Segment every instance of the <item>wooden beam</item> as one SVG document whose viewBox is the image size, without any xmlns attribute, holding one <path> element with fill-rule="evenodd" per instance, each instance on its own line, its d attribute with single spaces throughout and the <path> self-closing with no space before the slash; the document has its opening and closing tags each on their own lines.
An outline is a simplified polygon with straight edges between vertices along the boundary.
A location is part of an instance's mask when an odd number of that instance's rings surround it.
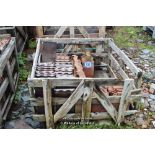
<svg viewBox="0 0 155 155">
<path fill-rule="evenodd" d="M 64 117 L 77 102 L 81 97 L 83 93 L 84 89 L 84 81 L 83 79 L 75 90 L 67 100 L 60 108 L 56 113 L 54 116 L 54 122 L 56 122 Z"/>
<path fill-rule="evenodd" d="M 130 68 L 131 72 L 133 72 L 137 77 L 139 74 L 143 74 L 142 73 L 141 69 L 137 68 L 135 65 L 128 57 L 123 51 L 118 48 L 112 40 L 109 40 L 109 45 L 112 49 L 113 50 L 116 52 L 126 65 Z"/>
<path fill-rule="evenodd" d="M 95 89 L 95 93 L 96 97 L 98 100 L 106 110 L 115 122 L 116 122 L 117 118 L 117 112 L 115 108 L 110 101 L 105 93 L 101 92 L 101 90 L 100 90 L 98 85 L 96 85 Z"/>
<path fill-rule="evenodd" d="M 126 109 L 125 109 L 128 103 L 128 99 L 131 94 L 131 90 L 132 90 L 134 84 L 134 80 L 132 79 L 126 79 L 124 85 L 122 93 L 122 96 L 120 102 L 118 113 L 117 123 L 119 126 L 121 122 L 124 118 L 124 113 Z"/>
<path fill-rule="evenodd" d="M 106 26 L 99 26 L 99 37 L 103 37 L 104 39 L 106 32 Z"/>
<path fill-rule="evenodd" d="M 89 34 L 83 26 L 77 26 L 77 27 L 82 35 L 86 38 L 90 38 L 89 35 Z"/>
<path fill-rule="evenodd" d="M 46 127 L 49 128 L 54 128 L 54 120 L 52 111 L 52 107 L 51 102 L 52 104 L 51 95 L 51 81 L 47 80 L 42 80 L 43 87 L 43 91 L 44 105 L 45 112 L 46 122 Z"/>
<path fill-rule="evenodd" d="M 74 38 L 75 37 L 74 26 L 71 26 L 69 27 L 70 31 L 70 38 Z"/>
<path fill-rule="evenodd" d="M 90 120 L 94 120 L 94 121 L 98 120 L 111 119 L 111 116 L 106 112 L 97 112 L 95 113 L 90 113 Z M 66 121 L 70 121 L 72 119 L 76 120 L 80 120 L 81 118 L 81 114 L 79 113 L 74 113 L 70 114 L 67 114 L 61 121 L 65 120 Z M 46 121 L 45 116 L 46 115 L 40 114 L 34 114 L 33 113 L 32 118 L 37 121 L 44 122 Z M 134 114 L 138 112 L 137 110 L 127 110 L 129 111 L 125 111 L 125 116 L 128 116 Z"/>
<path fill-rule="evenodd" d="M 1 78 L 2 74 L 7 62 L 12 54 L 13 51 L 15 46 L 15 38 L 12 38 L 10 42 L 5 50 L 0 57 L 0 76 Z"/>
<path fill-rule="evenodd" d="M 128 79 L 129 78 L 122 68 L 121 67 L 117 61 L 113 56 L 112 54 L 109 54 L 109 58 L 111 61 L 111 65 L 117 72 L 117 74 L 118 72 L 120 76 L 124 79 Z"/>
<path fill-rule="evenodd" d="M 37 37 L 40 38 L 44 35 L 43 32 L 43 27 L 41 26 L 37 26 L 36 29 Z"/>
<path fill-rule="evenodd" d="M 85 83 L 85 85 L 83 97 L 82 112 L 82 118 L 83 120 L 88 119 L 90 118 L 91 108 L 92 102 L 93 90 L 94 86 L 94 82 L 90 82 L 88 83 L 89 82 Z"/>
<path fill-rule="evenodd" d="M 60 38 L 61 36 L 68 27 L 69 26 L 61 26 L 57 33 L 55 34 L 54 38 Z"/>
<path fill-rule="evenodd" d="M 102 43 L 103 42 L 108 41 L 111 39 L 109 38 L 40 38 L 41 41 L 53 42 L 67 44 L 91 44 L 93 42 L 97 42 L 98 44 L 98 42 Z"/>
<path fill-rule="evenodd" d="M 40 53 L 40 45 L 41 43 L 39 38 L 38 41 L 36 50 L 35 57 L 33 63 L 31 74 L 31 78 L 34 78 L 35 77 L 35 73 L 37 65 L 38 58 Z"/>
</svg>

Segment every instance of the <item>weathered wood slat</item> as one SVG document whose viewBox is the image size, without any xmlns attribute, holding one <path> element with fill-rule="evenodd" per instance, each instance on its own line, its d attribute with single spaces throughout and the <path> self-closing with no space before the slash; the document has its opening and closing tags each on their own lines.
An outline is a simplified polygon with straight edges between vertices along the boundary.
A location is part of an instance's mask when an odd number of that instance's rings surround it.
<svg viewBox="0 0 155 155">
<path fill-rule="evenodd" d="M 30 99 L 31 105 L 32 106 L 42 106 L 44 105 L 43 100 L 43 98 L 32 98 Z M 65 103 L 68 98 L 52 97 L 52 101 L 53 105 L 61 105 Z M 111 103 L 119 103 L 121 98 L 121 96 L 108 96 L 108 100 L 109 99 Z M 133 100 L 137 100 L 141 98 L 141 95 L 131 95 L 130 100 L 135 101 Z M 97 98 L 94 96 L 92 96 L 92 100 L 92 104 L 94 104 L 97 102 L 93 102 L 94 98 L 95 99 Z M 78 103 L 82 103 L 83 101 L 83 100 L 81 97 L 78 102 Z"/>
<path fill-rule="evenodd" d="M 13 37 L 10 41 L 10 42 L 5 50 L 0 57 L 0 76 L 2 76 L 2 74 L 7 62 L 12 54 L 13 51 L 15 46 L 15 40 Z"/>
<path fill-rule="evenodd" d="M 63 79 L 47 78 L 45 79 L 52 80 L 53 84 L 53 86 L 62 87 L 68 86 L 68 87 L 72 86 L 70 87 L 77 87 L 77 86 L 80 82 L 80 81 L 84 79 L 86 81 L 93 81 L 98 84 L 101 85 L 105 85 L 109 86 L 116 85 L 123 86 L 124 82 L 125 81 L 121 81 L 115 78 L 106 78 L 108 79 L 104 78 L 78 78 L 72 79 L 74 78 L 68 79 L 70 78 L 66 79 L 62 78 Z M 28 78 L 28 80 L 29 86 L 34 87 L 42 87 L 42 80 L 46 78 Z"/>
<path fill-rule="evenodd" d="M 90 120 L 95 120 L 93 121 L 98 120 L 111 119 L 111 116 L 106 112 L 97 112 L 95 113 L 90 113 Z M 75 113 L 73 114 L 68 114 L 60 121 L 64 121 L 62 120 L 67 121 L 67 120 L 70 121 L 72 119 L 77 120 L 81 120 L 80 117 L 81 119 L 81 114 L 79 113 Z M 42 114 L 38 115 L 40 114 L 34 114 L 33 113 L 32 118 L 37 121 L 44 122 L 46 121 L 45 117 L 46 116 Z M 125 111 L 125 116 L 128 116 L 134 114 L 138 112 L 137 110 L 127 110 L 129 111 Z"/>
<path fill-rule="evenodd" d="M 106 31 L 106 27 L 104 26 L 99 26 L 99 37 L 105 37 Z"/>
<path fill-rule="evenodd" d="M 115 67 L 115 68 L 117 72 L 117 74 L 118 72 L 120 76 L 124 79 L 128 79 L 129 78 L 122 68 L 121 67 L 117 61 L 112 55 L 113 54 L 109 54 L 109 58 L 111 61 L 111 66 Z"/>
<path fill-rule="evenodd" d="M 71 26 L 69 27 L 70 31 L 70 38 L 74 38 L 75 35 L 74 30 L 74 26 Z"/>
<path fill-rule="evenodd" d="M 40 44 L 40 39 L 38 39 L 37 49 L 36 50 L 35 57 L 33 63 L 31 75 L 31 78 L 34 78 L 35 76 L 35 72 L 37 65 L 38 58 L 40 53 L 40 46 L 41 42 Z"/>
<path fill-rule="evenodd" d="M 67 100 L 60 108 L 56 113 L 54 116 L 54 122 L 56 122 L 64 117 L 76 103 L 81 97 L 83 93 L 84 87 L 84 80 L 82 80 L 78 86 L 72 94 Z"/>
<path fill-rule="evenodd" d="M 5 78 L 5 79 L 1 85 L 0 88 L 0 100 L 1 100 L 8 86 L 9 82 L 8 78 Z"/>
<path fill-rule="evenodd" d="M 92 99 L 94 84 L 94 82 L 89 82 L 91 83 L 85 83 L 85 87 L 83 97 L 82 112 L 82 119 L 84 120 L 89 118 L 90 116 L 91 111 Z"/>
<path fill-rule="evenodd" d="M 86 38 L 90 38 L 89 34 L 83 26 L 77 26 L 77 27 L 82 35 Z"/>
<path fill-rule="evenodd" d="M 54 128 L 54 122 L 53 118 L 54 120 L 53 116 L 51 102 L 52 104 L 51 95 L 51 83 L 49 82 L 52 82 L 48 80 L 44 80 L 42 81 L 43 87 L 43 91 L 44 105 L 45 112 L 46 122 L 46 127 L 49 128 Z"/>
<path fill-rule="evenodd" d="M 54 38 L 60 38 L 61 36 L 68 27 L 69 26 L 61 26 L 57 33 L 55 34 Z"/>
<path fill-rule="evenodd" d="M 125 108 L 128 103 L 128 98 L 131 94 L 131 90 L 132 90 L 134 84 L 134 80 L 132 79 L 126 79 L 124 85 L 122 93 L 122 96 L 120 102 L 118 113 L 117 124 L 119 125 L 121 122 L 124 116 L 124 114 Z"/>
<path fill-rule="evenodd" d="M 102 105 L 106 110 L 115 122 L 116 122 L 117 116 L 117 112 L 115 108 L 110 101 L 106 95 L 102 92 L 100 91 L 102 90 L 100 90 L 98 85 L 96 85 L 95 89 L 95 93 L 97 98 Z"/>
<path fill-rule="evenodd" d="M 101 42 L 108 41 L 111 39 L 109 38 L 40 38 L 41 41 L 54 42 L 58 43 L 71 44 L 91 44 L 93 42 L 97 42 L 97 43 Z"/>
<path fill-rule="evenodd" d="M 134 74 L 135 72 L 135 75 L 139 76 L 137 75 L 142 74 L 142 71 L 138 68 L 137 68 L 133 62 L 129 59 L 123 51 L 118 48 L 112 40 L 109 40 L 109 46 L 120 56 L 123 61 L 130 69 Z"/>
</svg>

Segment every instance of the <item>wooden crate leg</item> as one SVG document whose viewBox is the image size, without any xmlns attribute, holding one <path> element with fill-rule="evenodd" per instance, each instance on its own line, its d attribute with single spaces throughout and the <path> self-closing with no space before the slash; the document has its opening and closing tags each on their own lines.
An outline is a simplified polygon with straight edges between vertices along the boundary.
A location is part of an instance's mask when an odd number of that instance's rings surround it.
<svg viewBox="0 0 155 155">
<path fill-rule="evenodd" d="M 99 29 L 99 37 L 104 38 L 106 33 L 105 30 L 106 32 L 106 26 L 100 26 Z"/>
<path fill-rule="evenodd" d="M 47 128 L 54 128 L 54 119 L 52 111 L 52 107 L 51 102 L 52 104 L 51 89 L 51 81 L 49 80 L 42 80 L 43 90 L 44 105 L 45 112 L 46 124 Z"/>
<path fill-rule="evenodd" d="M 94 85 L 94 82 L 92 81 L 89 82 L 86 82 L 85 85 L 86 86 L 85 89 L 83 96 L 82 112 L 82 121 L 86 120 L 87 122 L 90 118 L 91 111 L 92 97 Z"/>
<path fill-rule="evenodd" d="M 43 27 L 41 26 L 37 26 L 36 29 L 37 37 L 41 38 L 41 36 L 42 38 L 44 34 L 43 33 Z"/>
<path fill-rule="evenodd" d="M 124 112 L 125 114 L 126 107 L 128 103 L 129 97 L 131 93 L 131 89 L 132 89 L 134 84 L 134 80 L 132 79 L 126 79 L 124 85 L 121 98 L 118 112 L 117 124 L 120 125 L 120 124 L 124 118 Z"/>
</svg>

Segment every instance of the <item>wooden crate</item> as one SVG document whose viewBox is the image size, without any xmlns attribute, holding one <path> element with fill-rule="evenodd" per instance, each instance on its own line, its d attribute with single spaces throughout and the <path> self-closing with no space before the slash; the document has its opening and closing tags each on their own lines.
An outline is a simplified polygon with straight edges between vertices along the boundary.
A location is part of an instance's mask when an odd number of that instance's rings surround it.
<svg viewBox="0 0 155 155">
<path fill-rule="evenodd" d="M 116 124 L 120 124 L 124 120 L 124 116 L 138 112 L 135 110 L 130 110 L 129 105 L 134 104 L 135 100 L 140 99 L 141 95 L 141 90 L 140 88 L 142 76 L 142 71 L 134 65 L 130 59 L 126 56 L 124 52 L 119 49 L 114 43 L 112 39 L 108 38 L 99 38 L 63 39 L 65 38 L 57 39 L 51 39 L 43 38 L 38 40 L 38 42 L 35 57 L 33 64 L 31 75 L 28 79 L 28 83 L 32 100 L 31 104 L 35 107 L 36 112 L 33 116 L 33 118 L 42 121 L 46 121 L 46 128 L 53 128 L 55 123 L 60 121 L 77 120 L 83 121 L 90 120 L 97 120 L 112 119 Z M 66 79 L 48 78 L 39 78 L 35 77 L 35 73 L 37 65 L 40 55 L 40 47 L 43 42 L 54 42 L 58 44 L 64 44 L 68 46 L 83 45 L 92 45 L 92 44 L 96 47 L 95 51 L 94 56 L 102 58 L 107 58 L 99 60 L 106 62 L 112 70 L 114 76 L 107 77 L 89 78 L 70 78 Z M 101 91 L 100 86 L 120 86 L 123 88 L 122 95 L 112 96 L 108 96 L 103 92 Z M 62 93 L 65 88 L 73 91 L 69 92 Z M 56 93 L 58 89 L 63 91 L 60 93 Z M 127 72 L 129 68 L 130 72 Z M 124 68 L 128 68 L 127 70 Z"/>
<path fill-rule="evenodd" d="M 104 26 L 38 26 L 37 28 L 36 26 L 36 31 L 37 37 L 41 38 L 42 37 L 60 38 L 92 38 L 105 37 L 106 33 L 105 31 L 106 27 Z"/>
<path fill-rule="evenodd" d="M 14 26 L 6 27 L 8 26 L 4 26 L 0 27 L 0 34 L 8 34 L 6 33 L 13 35 L 11 36 L 16 38 L 16 42 L 17 48 L 18 53 L 22 53 L 22 51 L 23 51 L 26 44 L 27 38 L 28 40 L 27 27 L 21 26 Z"/>
<path fill-rule="evenodd" d="M 16 42 L 14 37 L 12 37 L 9 43 L 4 51 L 0 55 L 0 115 L 1 125 L 4 119 L 5 121 L 7 117 L 7 116 L 14 98 L 16 89 L 17 88 L 18 78 L 18 64 L 17 55 Z"/>
</svg>

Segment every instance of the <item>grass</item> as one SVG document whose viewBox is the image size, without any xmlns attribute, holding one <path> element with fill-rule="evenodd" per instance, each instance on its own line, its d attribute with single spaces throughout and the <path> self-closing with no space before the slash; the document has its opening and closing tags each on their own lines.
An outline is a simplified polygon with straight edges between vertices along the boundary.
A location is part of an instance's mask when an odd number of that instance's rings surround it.
<svg viewBox="0 0 155 155">
<path fill-rule="evenodd" d="M 58 124 L 57 128 L 60 129 L 133 129 L 133 126 L 131 126 L 124 124 L 119 126 L 114 124 L 108 124 L 110 125 L 106 124 L 100 125 L 100 124 L 93 122 L 95 123 L 85 124 L 80 124 L 78 121 L 77 123 L 71 124 L 62 123 Z"/>
<path fill-rule="evenodd" d="M 26 81 L 28 76 L 30 72 L 28 71 L 26 66 L 27 60 L 26 56 L 27 55 L 24 54 L 20 55 L 18 59 L 19 61 L 19 80 L 22 81 Z"/>
<path fill-rule="evenodd" d="M 115 43 L 121 48 L 124 49 L 128 50 L 129 47 L 134 47 L 138 49 L 139 51 L 143 49 L 148 49 L 152 51 L 153 52 L 155 52 L 155 48 L 153 46 L 149 45 L 148 46 L 148 41 L 152 41 L 155 39 L 152 39 L 151 35 L 150 35 L 144 31 L 143 32 L 143 28 L 141 27 L 132 26 L 132 27 L 125 26 L 123 27 L 116 27 L 114 31 L 115 31 L 114 35 L 109 36 L 113 38 L 114 38 Z M 138 42 L 135 40 L 140 39 L 144 41 L 142 42 Z"/>
<path fill-rule="evenodd" d="M 35 39 L 30 39 L 28 44 L 28 48 L 33 49 L 35 49 L 37 45 L 37 43 Z"/>
</svg>

